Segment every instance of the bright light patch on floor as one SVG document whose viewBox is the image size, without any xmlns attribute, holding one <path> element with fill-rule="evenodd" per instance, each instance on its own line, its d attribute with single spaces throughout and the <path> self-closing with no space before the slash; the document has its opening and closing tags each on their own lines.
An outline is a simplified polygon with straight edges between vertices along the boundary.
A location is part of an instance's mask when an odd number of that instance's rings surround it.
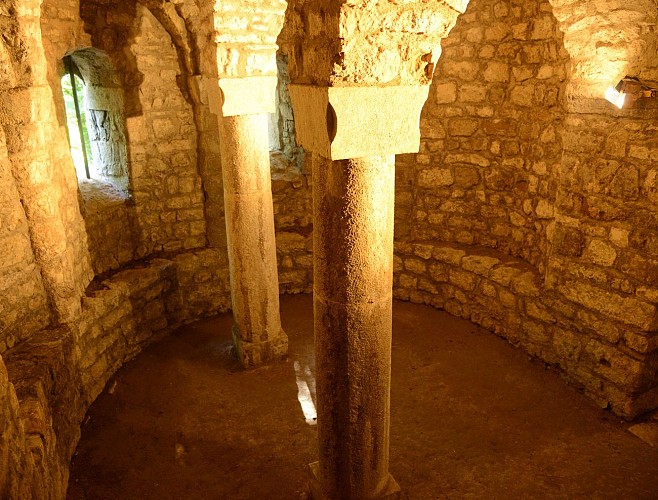
<svg viewBox="0 0 658 500">
<path fill-rule="evenodd" d="M 298 399 L 307 424 L 312 425 L 317 425 L 317 414 L 310 389 L 307 380 L 310 380 L 313 385 L 312 375 L 309 367 L 307 365 L 303 371 L 300 364 L 300 363 L 297 361 L 294 362 L 294 368 L 296 376 L 296 381 L 298 389 Z"/>
</svg>

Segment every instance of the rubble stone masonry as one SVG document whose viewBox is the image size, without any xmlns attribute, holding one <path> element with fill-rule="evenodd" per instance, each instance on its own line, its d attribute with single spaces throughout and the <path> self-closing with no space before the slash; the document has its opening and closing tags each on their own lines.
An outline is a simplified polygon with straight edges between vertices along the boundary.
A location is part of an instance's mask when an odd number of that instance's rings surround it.
<svg viewBox="0 0 658 500">
<path fill-rule="evenodd" d="M 658 402 L 658 273 L 656 247 L 658 232 L 655 197 L 655 109 L 638 108 L 618 111 L 601 98 L 567 96 L 570 68 L 558 23 L 548 1 L 529 2 L 473 0 L 443 43 L 443 52 L 421 120 L 421 153 L 398 157 L 396 212 L 396 266 L 395 291 L 398 298 L 431 304 L 490 328 L 533 355 L 559 368 L 602 406 L 629 417 L 655 407 Z"/>
<path fill-rule="evenodd" d="M 432 82 L 420 122 L 421 152 L 397 157 L 396 167 L 394 294 L 399 299 L 428 304 L 480 324 L 554 367 L 601 405 L 628 419 L 658 406 L 658 150 L 655 103 L 649 99 L 618 111 L 602 98 L 601 86 L 614 85 L 625 72 L 655 81 L 656 13 L 652 1 L 482 0 L 347 2 L 289 1 L 250 2 L 173 0 L 7 0 L 0 5 L 0 228 L 0 498 L 65 498 L 69 462 L 87 409 L 118 368 L 146 346 L 184 323 L 231 309 L 217 118 L 210 104 L 219 77 L 273 77 L 276 35 L 286 12 L 279 43 L 295 82 L 317 85 L 406 85 Z M 78 182 L 68 149 L 61 91 L 62 56 L 91 46 L 111 61 L 124 103 L 127 184 L 113 185 L 97 180 Z M 309 154 L 302 169 L 275 151 L 272 156 L 272 182 L 280 292 L 312 292 L 312 193 Z M 621 34 L 614 47 L 601 38 L 613 32 Z M 420 50 L 399 51 L 412 36 Z"/>
</svg>

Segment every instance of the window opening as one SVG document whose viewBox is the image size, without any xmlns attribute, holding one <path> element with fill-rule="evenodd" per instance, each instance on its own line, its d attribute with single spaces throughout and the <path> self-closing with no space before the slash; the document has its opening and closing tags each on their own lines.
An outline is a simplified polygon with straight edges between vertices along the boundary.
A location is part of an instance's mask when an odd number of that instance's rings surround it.
<svg viewBox="0 0 658 500">
<path fill-rule="evenodd" d="M 66 111 L 68 133 L 71 153 L 78 177 L 83 177 L 91 179 L 89 163 L 92 158 L 89 136 L 86 121 L 86 109 L 80 106 L 80 95 L 84 93 L 84 80 L 71 56 L 65 56 L 63 60 L 65 65 L 66 73 L 62 79 L 62 88 Z"/>
</svg>

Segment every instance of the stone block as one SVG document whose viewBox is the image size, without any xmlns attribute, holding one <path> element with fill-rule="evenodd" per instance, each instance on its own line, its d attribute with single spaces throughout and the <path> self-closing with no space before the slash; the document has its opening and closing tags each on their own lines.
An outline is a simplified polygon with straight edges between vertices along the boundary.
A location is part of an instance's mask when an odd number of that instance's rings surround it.
<svg viewBox="0 0 658 500">
<path fill-rule="evenodd" d="M 525 335 L 527 340 L 534 344 L 544 346 L 549 345 L 551 341 L 551 337 L 548 328 L 543 324 L 537 323 L 530 321 L 525 321 L 523 324 L 523 332 Z M 537 355 L 538 353 L 534 353 Z"/>
<path fill-rule="evenodd" d="M 476 274 L 487 277 L 493 267 L 500 263 L 499 259 L 492 257 L 477 255 L 466 255 L 461 261 L 461 267 Z"/>
<path fill-rule="evenodd" d="M 417 274 L 424 274 L 426 271 L 426 265 L 423 261 L 416 259 L 406 259 L 404 262 L 405 269 L 413 272 Z"/>
<path fill-rule="evenodd" d="M 553 331 L 552 342 L 553 348 L 562 360 L 573 363 L 579 360 L 582 348 L 580 337 L 576 334 L 568 330 L 558 328 Z"/>
<path fill-rule="evenodd" d="M 446 82 L 437 83 L 434 87 L 434 98 L 437 104 L 449 104 L 455 102 L 457 99 L 457 86 L 455 82 L 448 81 Z"/>
<path fill-rule="evenodd" d="M 622 387 L 626 390 L 635 391 L 642 387 L 643 379 L 643 367 L 641 362 L 622 353 L 615 348 L 606 345 L 595 340 L 589 340 L 584 347 L 582 354 L 583 360 L 592 370 Z"/>
<path fill-rule="evenodd" d="M 524 272 L 512 278 L 511 285 L 512 290 L 516 293 L 523 295 L 534 297 L 538 296 L 540 289 L 538 276 L 532 272 Z"/>
<path fill-rule="evenodd" d="M 626 331 L 623 335 L 625 343 L 628 347 L 639 353 L 644 354 L 650 353 L 658 350 L 658 336 L 655 332 L 651 333 L 638 333 L 634 331 Z"/>
<path fill-rule="evenodd" d="M 487 167 L 491 164 L 489 160 L 485 157 L 479 154 L 475 153 L 452 153 L 445 156 L 445 163 L 462 163 L 467 164 L 476 165 L 480 167 Z"/>
<path fill-rule="evenodd" d="M 509 308 L 515 309 L 517 306 L 517 297 L 513 293 L 506 289 L 501 289 L 499 292 L 499 297 L 500 303 Z"/>
<path fill-rule="evenodd" d="M 474 274 L 456 269 L 450 269 L 449 274 L 449 279 L 451 283 L 467 291 L 474 291 L 476 287 L 478 280 Z"/>
<path fill-rule="evenodd" d="M 418 152 L 420 141 L 418 123 L 421 110 L 428 96 L 428 86 L 399 86 L 376 87 L 372 86 L 330 87 L 303 85 L 290 85 L 289 89 L 297 124 L 297 136 L 299 144 L 306 149 L 333 160 Z M 391 110 L 396 110 L 396 119 L 390 119 Z"/>
<path fill-rule="evenodd" d="M 484 296 L 493 298 L 497 297 L 497 292 L 496 287 L 487 281 L 483 280 L 480 284 L 480 291 Z"/>
<path fill-rule="evenodd" d="M 576 312 L 576 318 L 578 322 L 578 327 L 590 328 L 594 335 L 602 337 L 608 342 L 615 345 L 621 337 L 622 331 L 619 327 L 619 325 L 606 319 L 602 319 L 595 313 L 582 309 Z"/>
<path fill-rule="evenodd" d="M 528 316 L 546 323 L 556 323 L 557 319 L 540 301 L 534 301 L 530 300 L 526 302 L 526 312 Z"/>
<path fill-rule="evenodd" d="M 457 136 L 471 136 L 478 130 L 479 124 L 477 120 L 464 118 L 453 118 L 448 121 L 448 131 L 450 135 Z"/>
<path fill-rule="evenodd" d="M 450 247 L 446 247 L 436 246 L 433 252 L 433 258 L 439 261 L 455 265 L 459 265 L 462 259 L 467 253 L 463 250 Z"/>
<path fill-rule="evenodd" d="M 431 258 L 434 247 L 434 245 L 428 244 L 415 244 L 413 247 L 414 256 L 415 255 L 423 259 L 427 260 Z"/>
<path fill-rule="evenodd" d="M 447 282 L 449 279 L 449 268 L 444 264 L 436 263 L 429 266 L 429 271 L 430 275 L 434 281 L 439 282 Z"/>
<path fill-rule="evenodd" d="M 399 283 L 402 288 L 409 289 L 415 289 L 417 285 L 417 278 L 413 276 L 405 274 L 400 274 L 399 277 Z"/>
<path fill-rule="evenodd" d="M 487 82 L 496 82 L 505 83 L 509 82 L 510 75 L 510 71 L 509 67 L 506 63 L 498 62 L 491 62 L 487 64 L 487 65 L 483 73 L 484 80 Z"/>
<path fill-rule="evenodd" d="M 658 318 L 656 306 L 629 296 L 624 296 L 581 282 L 570 280 L 566 280 L 556 288 L 568 299 L 592 310 L 597 311 L 623 323 L 638 327 L 644 331 L 651 331 L 658 328 Z"/>
<path fill-rule="evenodd" d="M 504 265 L 500 265 L 491 271 L 489 277 L 491 280 L 503 286 L 509 286 L 513 278 L 520 274 L 522 271 L 517 268 L 509 266 Z"/>
<path fill-rule="evenodd" d="M 609 237 L 610 241 L 618 247 L 622 248 L 626 248 L 629 243 L 629 232 L 627 229 L 615 227 L 610 228 L 610 233 Z"/>
<path fill-rule="evenodd" d="M 442 168 L 431 168 L 420 171 L 418 179 L 418 187 L 425 188 L 446 187 L 452 185 L 454 182 L 454 178 L 451 170 Z"/>
</svg>

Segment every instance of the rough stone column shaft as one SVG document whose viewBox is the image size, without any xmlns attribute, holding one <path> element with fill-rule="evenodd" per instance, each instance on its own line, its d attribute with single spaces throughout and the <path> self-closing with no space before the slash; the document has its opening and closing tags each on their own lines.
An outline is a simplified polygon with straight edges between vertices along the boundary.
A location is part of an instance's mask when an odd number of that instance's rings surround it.
<svg viewBox="0 0 658 500">
<path fill-rule="evenodd" d="M 299 140 L 304 149 L 313 153 L 314 241 L 314 317 L 319 450 L 319 461 L 310 465 L 313 498 L 337 500 L 398 498 L 400 489 L 388 471 L 389 459 L 390 394 L 395 153 L 417 152 L 420 140 L 419 117 L 429 89 L 421 86 L 381 87 L 328 87 L 305 85 L 289 85 Z"/>
<path fill-rule="evenodd" d="M 232 304 L 234 318 L 233 337 L 240 361 L 246 367 L 255 367 L 269 360 L 285 355 L 287 351 L 287 337 L 281 328 L 279 306 L 279 295 L 269 156 L 267 114 L 246 114 L 221 117 L 221 149 L 228 250 L 230 273 Z"/>
<path fill-rule="evenodd" d="M 391 362 L 394 194 L 394 155 L 333 161 L 314 154 L 313 161 L 314 210 L 314 315 L 319 451 L 319 462 L 310 466 L 315 477 L 312 483 L 314 498 L 345 499 L 383 498 L 399 489 L 389 473 L 390 376 Z"/>
</svg>

